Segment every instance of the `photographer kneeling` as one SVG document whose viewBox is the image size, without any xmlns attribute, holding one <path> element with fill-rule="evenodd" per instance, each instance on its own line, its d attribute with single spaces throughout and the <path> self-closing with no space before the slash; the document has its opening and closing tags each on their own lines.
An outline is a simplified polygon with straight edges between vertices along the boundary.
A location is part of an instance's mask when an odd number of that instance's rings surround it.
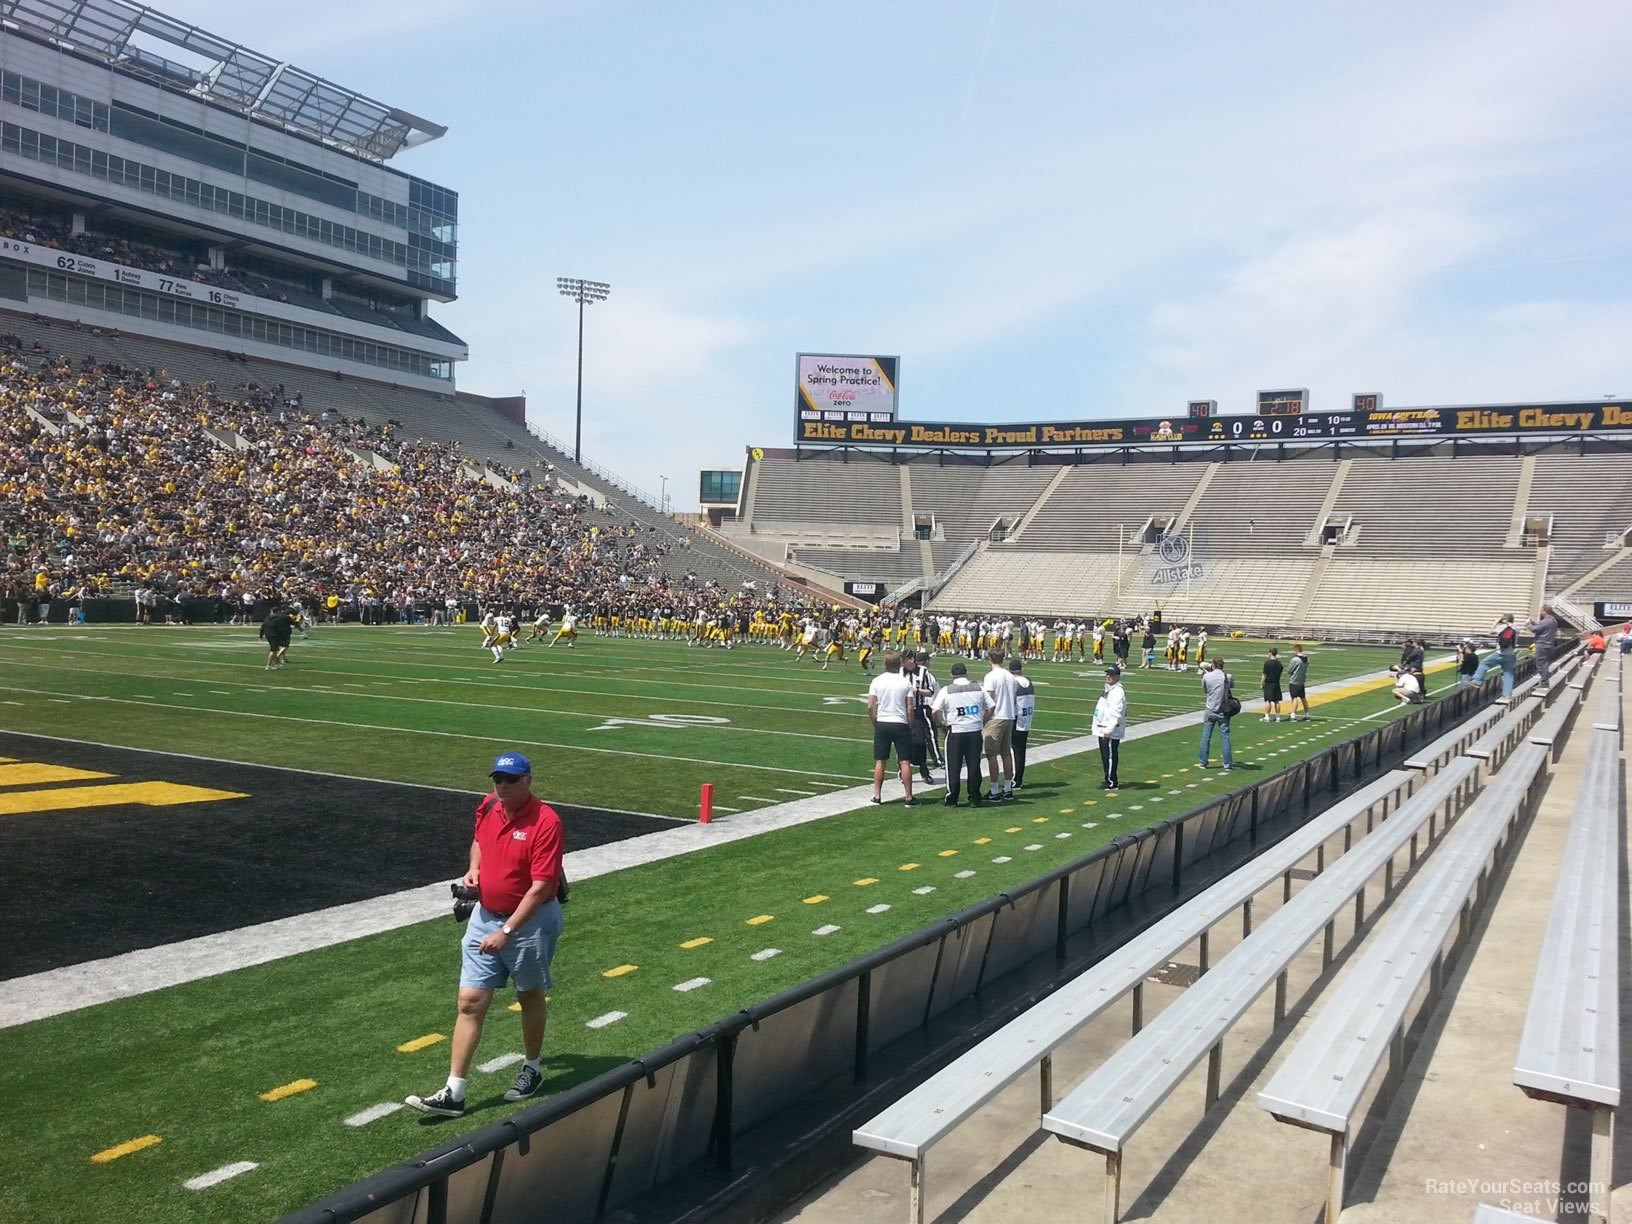
<svg viewBox="0 0 1632 1224">
<path fill-rule="evenodd" d="M 453 1118 L 464 1115 L 466 1079 L 495 990 L 513 980 L 520 1005 L 525 1059 L 504 1099 L 517 1102 L 536 1093 L 543 1083 L 539 1063 L 546 1024 L 546 992 L 551 986 L 550 965 L 564 922 L 558 897 L 562 880 L 563 832 L 559 814 L 532 795 L 530 764 L 520 753 L 508 752 L 496 758 L 491 774 L 495 792 L 478 805 L 468 870 L 460 884 L 479 895 L 465 930 L 457 1016 L 451 1048 L 451 1066 L 446 1085 L 428 1097 L 409 1095 L 404 1103 L 422 1112 Z"/>
</svg>

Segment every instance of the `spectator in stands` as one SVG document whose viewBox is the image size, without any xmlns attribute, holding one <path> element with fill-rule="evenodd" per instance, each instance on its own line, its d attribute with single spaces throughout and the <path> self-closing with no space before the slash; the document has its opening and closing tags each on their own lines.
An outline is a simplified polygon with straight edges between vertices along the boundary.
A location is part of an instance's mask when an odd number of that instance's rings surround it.
<svg viewBox="0 0 1632 1224">
<path fill-rule="evenodd" d="M 1632 654 L 1632 622 L 1622 627 L 1617 639 L 1620 653 L 1624 655 Z"/>
<path fill-rule="evenodd" d="M 1538 616 L 1527 625 L 1527 630 L 1533 634 L 1536 664 L 1542 688 L 1549 685 L 1552 659 L 1555 653 L 1559 626 L 1551 606 L 1543 604 Z"/>
<path fill-rule="evenodd" d="M 1239 706 L 1232 697 L 1233 677 L 1227 672 L 1224 658 L 1216 658 L 1203 664 L 1201 677 L 1204 705 L 1199 764 L 1202 769 L 1210 768 L 1209 758 L 1212 740 L 1215 729 L 1222 735 L 1222 766 L 1226 772 L 1233 771 L 1233 755 L 1230 730 L 1230 721 Z"/>
<path fill-rule="evenodd" d="M 1601 655 L 1607 653 L 1607 641 L 1601 630 L 1595 629 L 1589 634 L 1586 645 L 1586 653 L 1591 654 L 1597 654 Z"/>
<path fill-rule="evenodd" d="M 1120 680 L 1121 668 L 1113 663 L 1105 672 L 1105 689 L 1096 703 L 1092 721 L 1092 730 L 1097 739 L 1104 777 L 1100 788 L 1113 793 L 1119 790 L 1120 745 L 1126 733 L 1128 702 L 1126 691 Z"/>
<path fill-rule="evenodd" d="M 1495 624 L 1493 631 L 1496 641 L 1496 648 L 1481 661 L 1473 674 L 1472 683 L 1476 685 L 1482 684 L 1491 667 L 1500 667 L 1502 674 L 1502 695 L 1509 699 L 1513 693 L 1516 669 L 1516 633 L 1512 614 L 1505 614 Z"/>
</svg>

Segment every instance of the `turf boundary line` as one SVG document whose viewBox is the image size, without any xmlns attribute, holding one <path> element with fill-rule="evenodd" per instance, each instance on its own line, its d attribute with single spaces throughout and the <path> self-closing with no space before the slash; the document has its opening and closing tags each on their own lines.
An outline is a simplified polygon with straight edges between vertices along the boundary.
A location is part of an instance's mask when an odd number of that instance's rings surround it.
<svg viewBox="0 0 1632 1224">
<path fill-rule="evenodd" d="M 0 993 L 0 1029 L 186 983 L 442 917 L 448 909 L 447 880 L 409 890 L 21 977 L 0 984 L 10 988 Z M 570 880 L 581 881 L 856 810 L 868 805 L 870 783 L 757 810 L 747 816 L 705 825 L 685 820 L 680 826 L 566 854 L 564 866 Z M 1124 743 L 1199 725 L 1203 714 L 1199 710 L 1129 727 Z M 1043 746 L 1028 755 L 1028 766 L 1096 750 L 1096 737 L 1085 735 Z M 1385 677 L 1356 682 L 1352 677 L 1311 688 L 1311 695 L 1357 695 L 1389 686 L 1393 679 Z M 886 780 L 886 801 L 902 797 L 900 781 Z"/>
</svg>

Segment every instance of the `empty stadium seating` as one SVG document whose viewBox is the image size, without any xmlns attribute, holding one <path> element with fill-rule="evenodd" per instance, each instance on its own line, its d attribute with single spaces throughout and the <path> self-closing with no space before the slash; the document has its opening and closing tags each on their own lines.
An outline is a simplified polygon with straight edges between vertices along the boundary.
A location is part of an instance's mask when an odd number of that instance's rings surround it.
<svg viewBox="0 0 1632 1224">
<path fill-rule="evenodd" d="M 1017 519 L 1025 514 L 1061 469 L 1054 466 L 1027 466 L 1022 460 L 988 467 L 969 463 L 938 466 L 926 462 L 909 465 L 913 514 L 933 514 L 940 538 L 953 547 L 954 554 L 973 540 L 984 539 L 996 519 L 1006 516 Z"/>
<path fill-rule="evenodd" d="M 1501 555 L 1509 527 L 1521 460 L 1513 457 L 1420 457 L 1402 461 L 1370 456 L 1354 459 L 1332 514 L 1353 517 L 1358 536 L 1351 548 L 1363 555 L 1406 558 L 1426 555 L 1456 557 Z"/>
<path fill-rule="evenodd" d="M 1190 517 L 1180 527 L 1193 528 L 1197 549 L 1209 556 L 1251 556 L 1300 550 L 1313 529 L 1338 467 L 1327 455 L 1281 463 L 1265 462 L 1217 464 Z"/>
<path fill-rule="evenodd" d="M 764 524 L 815 524 L 852 523 L 856 525 L 899 528 L 902 518 L 899 473 L 894 466 L 876 458 L 862 457 L 849 462 L 818 460 L 802 462 L 769 455 L 754 465 L 753 511 L 749 525 L 756 528 Z"/>
<path fill-rule="evenodd" d="M 1549 586 L 1562 592 L 1609 556 L 1604 547 L 1605 536 L 1632 527 L 1632 460 L 1623 455 L 1546 455 L 1538 457 L 1528 503 L 1528 515 L 1552 515 L 1552 539 Z"/>
<path fill-rule="evenodd" d="M 1156 514 L 1174 518 L 1182 512 L 1207 468 L 1200 464 L 1170 464 L 1148 463 L 1132 465 L 1093 464 L 1072 468 L 1028 525 L 1005 547 L 1032 550 L 1084 550 L 1115 554 L 1122 526 L 1131 534 Z"/>
</svg>

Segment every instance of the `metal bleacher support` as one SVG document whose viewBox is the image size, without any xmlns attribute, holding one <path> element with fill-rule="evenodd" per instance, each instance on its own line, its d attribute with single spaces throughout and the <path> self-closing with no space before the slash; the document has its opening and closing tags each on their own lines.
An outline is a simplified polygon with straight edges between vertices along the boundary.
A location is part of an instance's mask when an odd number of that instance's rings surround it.
<svg viewBox="0 0 1632 1224">
<path fill-rule="evenodd" d="M 1619 870 L 1621 859 L 1620 805 L 1622 784 L 1618 732 L 1594 728 L 1577 796 L 1513 1073 L 1513 1083 L 1532 1098 L 1590 1111 L 1592 1124 L 1589 1218 L 1596 1224 L 1606 1224 L 1612 1172 L 1613 1118 L 1620 1101 L 1619 994 Z"/>
<path fill-rule="evenodd" d="M 1315 936 L 1324 932 L 1323 970 L 1333 962 L 1336 914 L 1353 899 L 1358 927 L 1364 920 L 1366 889 L 1376 872 L 1385 871 L 1384 892 L 1391 890 L 1394 855 L 1422 829 L 1441 808 L 1446 808 L 1446 830 L 1472 790 L 1477 762 L 1463 756 L 1429 781 L 1390 817 L 1248 936 L 1043 1117 L 1043 1127 L 1062 1141 L 1105 1156 L 1105 1219 L 1114 1224 L 1119 1215 L 1122 1152 L 1134 1133 L 1203 1057 L 1208 1058 L 1206 1108 L 1217 1102 L 1222 1080 L 1222 1039 L 1257 998 L 1274 982 L 1276 1024 L 1285 1019 L 1288 965 Z"/>
<path fill-rule="evenodd" d="M 1354 825 L 1364 817 L 1366 833 L 1402 803 L 1401 793 L 1418 781 L 1409 773 L 1397 769 L 1338 802 L 1189 901 L 951 1063 L 853 1132 L 855 1145 L 910 1162 L 910 1221 L 917 1224 L 924 1219 L 924 1163 L 929 1149 L 1032 1067 L 1041 1067 L 1040 1114 L 1052 1106 L 1052 1052 L 1125 996 L 1132 994 L 1132 1031 L 1137 1034 L 1143 1024 L 1143 981 L 1183 949 L 1199 940 L 1201 968 L 1207 971 L 1209 930 L 1240 909 L 1244 934 L 1252 932 L 1254 896 L 1281 877 L 1284 897 L 1291 897 L 1292 870 L 1313 854 L 1318 874 L 1326 869 L 1326 845 L 1341 833 L 1345 852 L 1353 845 Z"/>
<path fill-rule="evenodd" d="M 1477 798 L 1367 946 L 1331 998 L 1258 1097 L 1258 1105 L 1280 1121 L 1324 1133 L 1331 1137 L 1325 1220 L 1338 1221 L 1343 1208 L 1347 1155 L 1367 1086 L 1387 1056 L 1391 1081 L 1397 1082 L 1405 1067 L 1406 1014 L 1424 979 L 1430 982 L 1426 1006 L 1431 1006 L 1442 990 L 1446 939 L 1467 939 L 1475 910 L 1489 897 L 1491 874 L 1522 823 L 1535 809 L 1547 771 L 1547 750 L 1527 744 L 1512 753 L 1505 766 Z"/>
</svg>

